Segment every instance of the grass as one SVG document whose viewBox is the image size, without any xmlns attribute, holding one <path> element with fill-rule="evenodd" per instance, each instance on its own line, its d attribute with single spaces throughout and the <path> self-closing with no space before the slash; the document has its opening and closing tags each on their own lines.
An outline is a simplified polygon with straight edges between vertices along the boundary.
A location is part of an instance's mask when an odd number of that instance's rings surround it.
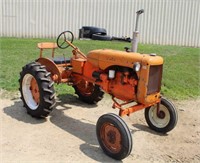
<svg viewBox="0 0 200 163">
<path fill-rule="evenodd" d="M 169 98 L 181 100 L 180 99 L 196 98 L 200 96 L 200 52 L 198 48 L 183 47 L 177 46 L 148 45 L 140 44 L 138 50 L 141 53 L 155 53 L 162 56 L 165 60 L 164 67 L 164 71 L 162 83 L 162 89 L 161 91 L 163 95 Z M 49 39 L 33 39 L 5 38 L 1 38 L 0 43 L 0 88 L 10 91 L 14 91 L 18 90 L 19 85 L 18 83 L 19 73 L 24 65 L 30 62 L 35 60 L 39 55 L 39 51 L 36 46 L 38 42 L 49 41 L 56 41 Z M 74 44 L 80 48 L 86 55 L 88 51 L 95 49 L 106 48 L 122 50 L 126 46 L 130 47 L 130 43 L 118 42 L 87 41 L 76 40 Z M 56 91 L 60 94 L 69 94 L 73 93 L 73 89 L 69 86 L 64 85 L 56 86 Z M 71 55 L 71 49 L 69 48 L 66 50 L 57 50 L 55 55 L 65 55 L 66 57 Z M 51 54 L 48 50 L 46 53 Z"/>
</svg>

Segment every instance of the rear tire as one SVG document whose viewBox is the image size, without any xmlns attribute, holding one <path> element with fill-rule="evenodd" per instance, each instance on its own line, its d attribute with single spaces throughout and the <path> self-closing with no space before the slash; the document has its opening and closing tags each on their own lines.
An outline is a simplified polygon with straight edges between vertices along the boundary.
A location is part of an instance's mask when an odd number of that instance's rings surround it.
<svg viewBox="0 0 200 163">
<path fill-rule="evenodd" d="M 84 80 L 81 80 L 78 84 L 73 86 L 75 90 L 75 94 L 77 94 L 78 95 L 80 100 L 89 104 L 95 104 L 103 98 L 103 94 L 105 93 L 101 90 L 99 86 Z"/>
<path fill-rule="evenodd" d="M 162 133 L 166 133 L 170 131 L 176 126 L 178 118 L 178 114 L 175 107 L 171 102 L 164 98 L 162 98 L 161 101 L 160 106 L 160 110 L 158 114 L 157 113 L 157 107 L 156 105 L 149 107 L 145 109 L 145 117 L 146 121 L 150 128 L 154 130 L 155 131 Z"/>
<path fill-rule="evenodd" d="M 96 33 L 100 34 L 105 35 L 107 34 L 106 29 L 102 28 L 95 27 L 91 26 L 83 26 L 81 30 L 82 32 L 83 30 L 83 33 L 79 34 L 83 36 L 83 38 L 92 38 L 93 33 L 94 34 L 98 34 Z"/>
<path fill-rule="evenodd" d="M 106 114 L 101 116 L 98 120 L 97 124 L 96 125 L 96 132 L 98 141 L 103 151 L 109 156 L 117 160 L 121 160 L 125 158 L 131 153 L 132 147 L 132 137 L 129 129 L 125 122 L 117 115 L 110 113 L 111 114 Z"/>
<path fill-rule="evenodd" d="M 24 106 L 27 110 L 27 113 L 34 117 L 40 118 L 45 117 L 47 117 L 52 110 L 54 105 L 55 105 L 55 93 L 53 84 L 54 84 L 50 76 L 50 74 L 45 68 L 45 66 L 43 66 L 39 63 L 38 62 L 34 62 L 29 64 L 28 64 L 22 68 L 22 72 L 20 73 L 20 77 L 19 81 L 20 83 L 20 87 L 19 89 L 21 94 L 21 98 L 24 104 Z"/>
<path fill-rule="evenodd" d="M 93 40 L 108 41 L 111 41 L 112 39 L 112 37 L 107 35 L 95 34 L 93 34 L 92 37 Z"/>
</svg>

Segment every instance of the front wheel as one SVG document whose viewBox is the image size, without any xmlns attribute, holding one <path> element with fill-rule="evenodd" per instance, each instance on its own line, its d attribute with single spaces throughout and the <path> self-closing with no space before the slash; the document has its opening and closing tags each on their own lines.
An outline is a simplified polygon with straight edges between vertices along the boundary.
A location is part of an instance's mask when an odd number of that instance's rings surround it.
<svg viewBox="0 0 200 163">
<path fill-rule="evenodd" d="M 129 129 L 125 122 L 117 115 L 110 113 L 111 114 L 106 114 L 101 116 L 98 120 L 96 127 L 96 132 L 98 141 L 103 151 L 109 156 L 117 160 L 121 160 L 125 158 L 131 153 L 132 147 L 132 137 Z"/>
<path fill-rule="evenodd" d="M 21 98 L 27 111 L 31 116 L 39 118 L 43 117 L 47 117 L 52 110 L 54 105 L 55 105 L 55 93 L 53 85 L 54 82 L 52 80 L 50 76 L 50 73 L 46 70 L 44 66 L 37 62 L 33 62 L 24 66 L 21 73 L 20 74 L 20 78 L 19 80 L 20 84 L 20 88 Z"/>
<path fill-rule="evenodd" d="M 145 109 L 145 117 L 146 121 L 150 128 L 158 132 L 165 133 L 169 132 L 170 131 L 176 126 L 178 118 L 178 114 L 175 107 L 171 102 L 164 98 L 162 98 L 160 104 L 159 112 L 157 109 L 157 105 L 152 106 Z"/>
</svg>

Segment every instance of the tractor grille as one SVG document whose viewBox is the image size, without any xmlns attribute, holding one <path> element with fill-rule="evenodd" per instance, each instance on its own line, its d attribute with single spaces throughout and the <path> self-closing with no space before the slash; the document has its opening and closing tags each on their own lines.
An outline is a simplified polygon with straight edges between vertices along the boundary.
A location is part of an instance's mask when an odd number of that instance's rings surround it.
<svg viewBox="0 0 200 163">
<path fill-rule="evenodd" d="M 157 66 L 150 66 L 149 76 L 148 87 L 147 91 L 147 95 L 149 95 L 153 93 L 159 92 L 161 88 L 161 84 L 162 72 L 162 67 L 164 66 L 160 65 L 155 65 Z"/>
</svg>

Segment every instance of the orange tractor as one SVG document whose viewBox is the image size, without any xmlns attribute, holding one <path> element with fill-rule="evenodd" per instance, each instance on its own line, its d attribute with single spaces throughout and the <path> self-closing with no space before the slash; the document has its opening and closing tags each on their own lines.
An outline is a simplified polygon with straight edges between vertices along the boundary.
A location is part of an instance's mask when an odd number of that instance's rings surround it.
<svg viewBox="0 0 200 163">
<path fill-rule="evenodd" d="M 72 44 L 74 37 L 71 31 L 62 32 L 57 39 L 57 43 L 39 43 L 38 46 L 40 49 L 40 56 L 36 61 L 28 64 L 22 68 L 22 72 L 20 74 L 20 87 L 21 97 L 25 107 L 30 115 L 37 118 L 46 117 L 50 114 L 53 109 L 56 102 L 55 97 L 54 83 L 58 84 L 63 83 L 73 86 L 75 92 L 79 97 L 79 99 L 87 103 L 92 104 L 96 103 L 102 99 L 104 92 L 108 93 L 112 97 L 113 103 L 113 108 L 119 108 L 119 116 L 112 113 L 103 115 L 98 119 L 96 127 L 96 132 L 99 143 L 103 151 L 109 156 L 115 159 L 120 160 L 128 156 L 132 149 L 132 137 L 128 127 L 124 121 L 120 116 L 130 115 L 131 113 L 145 108 L 145 119 L 150 128 L 158 132 L 164 133 L 168 132 L 174 128 L 177 122 L 177 112 L 173 104 L 160 95 L 163 64 L 163 58 L 155 55 L 156 54 L 143 54 L 137 53 L 137 40 L 139 32 L 137 30 L 137 24 L 139 15 L 144 12 L 140 9 L 137 13 L 136 29 L 133 35 L 132 46 L 131 50 L 122 51 L 106 49 L 92 50 L 86 55 L 81 52 L 76 46 Z M 72 49 L 72 57 L 68 59 L 64 58 L 54 58 L 54 50 L 58 47 L 64 49 L 70 46 Z M 43 49 L 52 49 L 52 58 L 47 58 L 43 57 Z"/>
</svg>

